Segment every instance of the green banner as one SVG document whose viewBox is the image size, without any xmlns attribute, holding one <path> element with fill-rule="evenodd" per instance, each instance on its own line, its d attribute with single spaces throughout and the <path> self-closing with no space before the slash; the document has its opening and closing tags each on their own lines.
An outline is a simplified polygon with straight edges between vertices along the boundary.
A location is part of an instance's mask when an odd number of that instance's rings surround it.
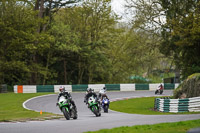
<svg viewBox="0 0 200 133">
<path fill-rule="evenodd" d="M 149 90 L 149 84 L 135 84 L 136 91 L 137 90 Z"/>
<path fill-rule="evenodd" d="M 164 83 L 164 89 L 167 90 L 171 90 L 175 88 L 175 84 L 168 83 Z"/>
<path fill-rule="evenodd" d="M 54 92 L 54 85 L 37 85 L 37 86 L 36 89 L 37 87 L 37 92 Z"/>
<path fill-rule="evenodd" d="M 83 85 L 72 85 L 72 89 L 73 93 L 75 91 L 86 91 L 88 87 L 88 83 L 87 85 L 85 84 L 81 84 Z"/>
<path fill-rule="evenodd" d="M 120 84 L 105 84 L 105 88 L 106 87 L 108 91 L 120 91 Z"/>
</svg>

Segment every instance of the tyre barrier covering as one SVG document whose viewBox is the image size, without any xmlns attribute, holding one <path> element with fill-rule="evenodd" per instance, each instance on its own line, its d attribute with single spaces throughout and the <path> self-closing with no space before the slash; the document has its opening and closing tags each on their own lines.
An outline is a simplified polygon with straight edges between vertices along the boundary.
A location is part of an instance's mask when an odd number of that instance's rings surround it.
<svg viewBox="0 0 200 133">
<path fill-rule="evenodd" d="M 161 98 L 155 98 L 155 100 L 154 109 L 161 112 L 170 112 L 174 113 L 181 112 L 200 112 L 200 97 L 195 97 L 191 98 L 179 99 Z"/>
<path fill-rule="evenodd" d="M 71 92 L 82 92 L 86 91 L 87 88 L 91 88 L 94 89 L 95 92 L 98 92 L 101 88 L 106 87 L 107 89 L 107 91 L 127 91 L 144 90 L 155 91 L 160 84 L 80 84 L 78 85 L 63 85 L 61 86 L 65 86 L 66 91 Z M 17 93 L 30 93 L 47 92 L 55 92 L 55 93 L 59 92 L 59 87 L 62 85 L 15 85 L 14 88 L 14 92 Z M 175 89 L 178 85 L 179 84 L 164 84 L 164 89 Z"/>
</svg>

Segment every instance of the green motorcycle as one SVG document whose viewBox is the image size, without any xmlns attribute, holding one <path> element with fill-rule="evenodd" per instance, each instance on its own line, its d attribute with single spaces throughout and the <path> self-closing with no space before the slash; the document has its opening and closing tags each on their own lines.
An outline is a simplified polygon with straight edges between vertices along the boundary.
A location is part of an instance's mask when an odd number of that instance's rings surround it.
<svg viewBox="0 0 200 133">
<path fill-rule="evenodd" d="M 70 99 L 67 99 L 63 96 L 62 96 L 59 98 L 58 105 L 60 109 L 63 113 L 66 119 L 69 120 L 71 119 L 69 118 L 77 119 L 78 116 L 77 113 L 76 109 L 73 107 L 72 106 L 70 102 Z"/>
<path fill-rule="evenodd" d="M 97 116 L 95 117 L 101 116 L 101 108 L 99 104 L 98 105 L 98 101 L 96 97 L 92 96 L 88 98 L 88 102 L 90 110 Z"/>
</svg>

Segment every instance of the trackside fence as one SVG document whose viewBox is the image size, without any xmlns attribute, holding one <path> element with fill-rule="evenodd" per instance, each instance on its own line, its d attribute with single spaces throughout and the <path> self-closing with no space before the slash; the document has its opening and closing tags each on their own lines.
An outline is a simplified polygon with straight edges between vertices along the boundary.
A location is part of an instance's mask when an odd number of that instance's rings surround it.
<svg viewBox="0 0 200 133">
<path fill-rule="evenodd" d="M 106 87 L 108 91 L 129 91 L 144 90 L 155 91 L 160 84 L 80 84 L 78 85 L 63 85 L 61 86 L 65 86 L 65 89 L 69 92 L 82 92 L 86 91 L 87 88 L 93 88 L 95 92 L 98 92 L 101 88 Z M 30 93 L 47 92 L 55 92 L 55 93 L 59 92 L 59 88 L 61 85 L 15 85 L 14 88 L 14 92 L 17 93 Z M 174 88 L 178 87 L 178 84 L 164 84 L 164 89 L 167 90 L 176 89 Z"/>
<path fill-rule="evenodd" d="M 155 100 L 154 109 L 161 112 L 171 112 L 175 113 L 180 112 L 200 112 L 200 97 L 194 97 L 194 98 L 178 99 L 162 98 L 155 98 Z"/>
</svg>

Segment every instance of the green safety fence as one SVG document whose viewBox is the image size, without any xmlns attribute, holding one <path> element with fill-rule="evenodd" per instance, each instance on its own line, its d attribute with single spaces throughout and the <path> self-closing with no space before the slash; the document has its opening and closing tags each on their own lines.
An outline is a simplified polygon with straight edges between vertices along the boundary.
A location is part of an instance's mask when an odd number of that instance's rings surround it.
<svg viewBox="0 0 200 133">
<path fill-rule="evenodd" d="M 105 84 L 105 88 L 106 87 L 108 91 L 120 91 L 120 84 Z"/>
<path fill-rule="evenodd" d="M 73 93 L 75 91 L 86 91 L 88 87 L 88 84 L 84 84 L 80 85 L 72 85 L 72 89 Z"/>
<path fill-rule="evenodd" d="M 149 90 L 149 84 L 135 84 L 135 89 L 138 90 Z"/>
<path fill-rule="evenodd" d="M 164 83 L 164 89 L 166 90 L 170 90 L 175 89 L 175 84 L 168 83 Z"/>
<path fill-rule="evenodd" d="M 37 85 L 36 90 L 37 88 L 37 92 L 54 92 L 54 85 Z"/>
</svg>

